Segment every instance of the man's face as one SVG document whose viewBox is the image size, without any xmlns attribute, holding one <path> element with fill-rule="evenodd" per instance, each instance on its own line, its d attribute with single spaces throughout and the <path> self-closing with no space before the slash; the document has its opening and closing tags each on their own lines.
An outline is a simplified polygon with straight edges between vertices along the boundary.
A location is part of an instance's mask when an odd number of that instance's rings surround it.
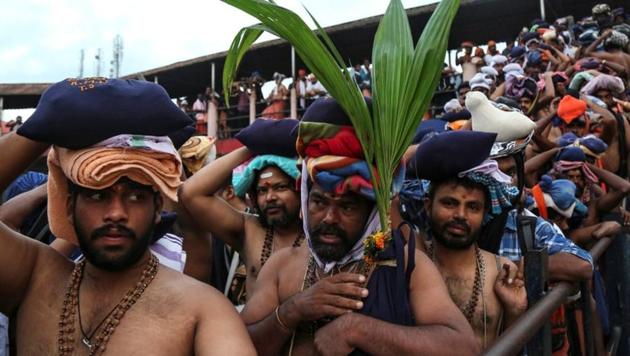
<svg viewBox="0 0 630 356">
<path fill-rule="evenodd" d="M 584 190 L 585 186 L 585 182 L 584 178 L 583 173 L 580 169 L 575 169 L 567 171 L 565 175 L 567 179 L 573 182 L 576 186 L 576 198 L 580 198 Z"/>
<path fill-rule="evenodd" d="M 300 202 L 299 195 L 294 188 L 294 184 L 288 175 L 287 175 L 280 169 L 274 166 L 269 166 L 259 172 L 256 190 L 256 200 L 258 207 L 266 225 L 283 227 L 296 222 L 299 217 Z"/>
<path fill-rule="evenodd" d="M 522 111 L 525 113 L 529 112 L 530 108 L 532 104 L 532 100 L 528 97 L 524 96 L 520 98 L 519 99 L 519 105 Z"/>
<path fill-rule="evenodd" d="M 503 157 L 496 159 L 498 166 L 499 170 L 505 174 L 511 177 L 512 181 L 512 185 L 518 186 L 518 182 L 517 167 L 515 158 L 511 156 L 506 156 L 508 157 Z"/>
<path fill-rule="evenodd" d="M 463 48 L 466 55 L 470 55 L 472 52 L 472 47 L 468 46 L 467 46 L 463 47 Z"/>
<path fill-rule="evenodd" d="M 155 225 L 159 220 L 159 215 L 162 205 L 162 198 L 154 192 L 153 188 L 125 179 L 104 190 L 93 190 L 79 187 L 75 196 L 68 197 L 68 210 L 69 218 L 75 229 L 81 249 L 88 261 L 95 266 L 107 270 L 123 270 L 133 265 L 145 254 L 151 242 Z"/>
<path fill-rule="evenodd" d="M 604 102 L 609 108 L 613 108 L 615 105 L 612 94 L 609 90 L 597 90 L 599 91 L 595 92 L 595 96 Z"/>
<path fill-rule="evenodd" d="M 489 90 L 487 88 L 483 87 L 475 87 L 475 88 L 471 90 L 474 91 L 480 92 L 486 96 L 487 98 L 489 94 Z"/>
<path fill-rule="evenodd" d="M 432 200 L 427 200 L 426 210 L 429 216 L 429 223 L 433 236 L 439 244 L 447 248 L 459 250 L 469 248 L 479 237 L 485 211 L 485 193 L 483 189 L 475 187 L 467 187 L 453 182 L 451 183 L 447 182 L 437 187 Z"/>
<path fill-rule="evenodd" d="M 495 63 L 493 67 L 500 75 L 503 71 L 503 69 L 505 65 L 504 63 Z"/>
<path fill-rule="evenodd" d="M 314 250 L 320 258 L 327 262 L 341 260 L 361 237 L 373 206 L 371 202 L 364 197 L 354 193 L 346 193 L 342 195 L 335 195 L 325 192 L 319 185 L 314 184 L 309 194 L 307 214 L 308 214 L 308 228 Z"/>
<path fill-rule="evenodd" d="M 461 87 L 458 91 L 458 99 L 460 103 L 460 105 L 465 106 L 465 103 L 466 95 L 470 90 L 470 88 L 466 87 L 462 88 Z"/>
<path fill-rule="evenodd" d="M 555 89 L 558 97 L 562 97 L 566 95 L 566 87 L 565 82 L 559 82 L 555 84 Z"/>
</svg>

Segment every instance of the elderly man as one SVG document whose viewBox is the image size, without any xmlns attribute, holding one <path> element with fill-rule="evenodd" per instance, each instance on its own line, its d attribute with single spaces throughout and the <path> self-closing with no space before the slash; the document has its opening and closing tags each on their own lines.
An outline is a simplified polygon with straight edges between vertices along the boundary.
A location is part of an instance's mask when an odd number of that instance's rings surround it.
<svg viewBox="0 0 630 356">
<path fill-rule="evenodd" d="M 67 79 L 52 86 L 44 93 L 35 113 L 19 131 L 2 139 L 0 149 L 6 155 L 0 170 L 0 186 L 1 190 L 49 146 L 35 140 L 54 144 L 48 159 L 55 173 L 49 180 L 49 201 L 64 210 L 51 209 L 51 230 L 57 236 L 77 240 L 86 258 L 75 264 L 48 247 L 25 237 L 0 224 L 0 259 L 4 267 L 0 272 L 0 312 L 16 314 L 18 353 L 25 354 L 146 354 L 165 355 L 195 353 L 203 354 L 254 353 L 241 322 L 230 304 L 215 290 L 180 273 L 159 265 L 149 247 L 164 199 L 175 199 L 182 167 L 172 143 L 165 135 L 182 128 L 190 123 L 170 100 L 163 88 L 152 83 L 101 78 Z"/>
<path fill-rule="evenodd" d="M 362 159 L 361 147 L 348 118 L 334 99 L 320 99 L 305 112 L 298 139 L 298 149 L 304 159 L 301 184 L 302 211 L 308 247 L 285 249 L 273 255 L 260 273 L 255 289 L 242 314 L 259 354 L 292 353 L 296 355 L 312 354 L 316 350 L 323 354 L 420 354 L 476 354 L 477 348 L 472 331 L 453 303 L 436 269 L 425 255 L 415 250 L 411 239 L 408 247 L 397 232 L 386 243 L 383 236 L 370 235 L 380 226 L 374 202 L 374 192 L 369 180 L 368 164 Z M 370 252 L 382 251 L 374 260 Z"/>
</svg>

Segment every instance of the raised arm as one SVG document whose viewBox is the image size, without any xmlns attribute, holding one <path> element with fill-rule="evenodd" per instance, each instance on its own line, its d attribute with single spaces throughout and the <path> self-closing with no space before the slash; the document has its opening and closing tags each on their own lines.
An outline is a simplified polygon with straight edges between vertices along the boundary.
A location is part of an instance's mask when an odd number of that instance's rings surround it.
<svg viewBox="0 0 630 356">
<path fill-rule="evenodd" d="M 0 223 L 0 262 L 3 266 L 0 272 L 0 312 L 8 314 L 17 307 L 27 291 L 31 282 L 31 276 L 44 245 L 23 236 L 12 230 L 3 223 Z M 0 191 L 4 190 L 15 178 L 27 168 L 30 163 L 43 153 L 47 145 L 32 141 L 13 133 L 0 138 L 0 150 L 3 156 L 0 168 Z"/>
<path fill-rule="evenodd" d="M 215 237 L 221 239 L 239 252 L 244 244 L 242 239 L 245 221 L 244 217 L 223 200 L 215 195 L 230 176 L 233 169 L 251 157 L 251 152 L 244 147 L 236 150 L 225 156 L 218 159 L 205 167 L 186 181 L 179 191 L 180 203 L 188 212 L 197 225 L 211 233 Z"/>
<path fill-rule="evenodd" d="M 533 157 L 525 162 L 524 166 L 526 182 L 526 186 L 531 187 L 536 184 L 537 177 L 536 176 L 538 171 L 562 149 L 560 147 L 556 147 L 541 153 Z"/>
<path fill-rule="evenodd" d="M 604 213 L 610 211 L 622 202 L 624 198 L 630 194 L 630 182 L 607 170 L 599 168 L 592 164 L 588 164 L 590 169 L 611 189 L 604 195 L 597 199 L 596 207 L 598 211 Z"/>
<path fill-rule="evenodd" d="M 9 227 L 17 231 L 18 231 L 29 214 L 46 202 L 47 196 L 47 184 L 43 184 L 31 190 L 18 195 L 9 200 L 0 206 L 0 220 Z"/>
</svg>

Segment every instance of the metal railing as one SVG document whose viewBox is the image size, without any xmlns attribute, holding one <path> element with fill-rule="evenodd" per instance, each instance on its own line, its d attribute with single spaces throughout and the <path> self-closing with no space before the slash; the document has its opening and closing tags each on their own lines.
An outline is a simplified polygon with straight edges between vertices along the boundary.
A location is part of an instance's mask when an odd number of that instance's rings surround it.
<svg viewBox="0 0 630 356">
<path fill-rule="evenodd" d="M 540 298 L 509 328 L 501 335 L 491 347 L 484 351 L 484 355 L 494 356 L 513 355 L 517 354 L 526 347 L 529 355 L 551 355 L 549 320 L 554 311 L 566 301 L 568 297 L 580 291 L 580 304 L 583 314 L 584 355 L 595 355 L 595 346 L 594 337 L 591 327 L 593 320 L 598 315 L 593 315 L 591 308 L 591 294 L 588 280 L 580 283 L 560 282 L 548 291 L 542 293 Z M 630 243 L 630 236 L 627 230 L 614 237 L 605 237 L 596 242 L 589 252 L 595 264 L 607 252 L 603 263 L 606 271 L 606 277 L 608 308 L 611 326 L 606 351 L 608 355 L 627 354 L 630 341 L 630 310 L 629 305 L 630 297 L 628 272 L 630 265 L 629 253 Z M 546 271 L 539 272 L 544 275 Z M 545 265 L 542 270 L 547 270 Z M 528 296 L 530 292 L 528 284 Z"/>
</svg>

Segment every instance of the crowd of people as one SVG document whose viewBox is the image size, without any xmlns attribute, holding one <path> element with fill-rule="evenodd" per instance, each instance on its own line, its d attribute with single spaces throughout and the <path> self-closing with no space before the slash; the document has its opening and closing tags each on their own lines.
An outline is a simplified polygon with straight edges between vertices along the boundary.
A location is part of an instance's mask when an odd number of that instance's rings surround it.
<svg viewBox="0 0 630 356">
<path fill-rule="evenodd" d="M 210 100 L 222 100 L 209 89 L 192 103 L 173 103 L 164 89 L 155 83 L 101 78 L 66 79 L 45 91 L 34 114 L 15 131 L 1 137 L 0 190 L 4 191 L 0 214 L 0 354 L 202 354 L 233 355 L 314 354 L 478 354 L 489 347 L 528 310 L 523 257 L 529 248 L 547 248 L 549 283 L 591 281 L 592 330 L 597 353 L 602 355 L 610 330 L 601 271 L 587 251 L 601 238 L 618 236 L 630 226 L 629 196 L 630 106 L 628 91 L 630 76 L 630 25 L 624 11 L 598 3 L 589 17 L 573 23 L 564 18 L 553 23 L 537 20 L 500 54 L 490 41 L 485 52 L 466 41 L 457 62 L 462 68 L 461 81 L 451 68 L 442 72 L 458 96 L 445 104 L 441 115 L 422 119 L 394 178 L 390 228 L 381 226 L 375 202 L 373 162 L 368 162 L 348 115 L 312 74 L 300 69 L 294 86 L 304 112 L 300 120 L 284 118 L 288 90 L 278 72 L 263 115 L 234 136 L 243 146 L 217 159 L 215 139 L 200 135 Z M 575 355 L 584 353 L 580 304 L 568 299 L 552 316 L 554 355 Z M 352 71 L 368 105 L 372 67 L 367 60 Z M 235 110 L 248 111 L 249 84 L 234 91 L 239 97 Z M 45 153 L 47 174 L 23 171 Z M 532 227 L 533 241 L 523 241 L 528 221 Z"/>
</svg>

